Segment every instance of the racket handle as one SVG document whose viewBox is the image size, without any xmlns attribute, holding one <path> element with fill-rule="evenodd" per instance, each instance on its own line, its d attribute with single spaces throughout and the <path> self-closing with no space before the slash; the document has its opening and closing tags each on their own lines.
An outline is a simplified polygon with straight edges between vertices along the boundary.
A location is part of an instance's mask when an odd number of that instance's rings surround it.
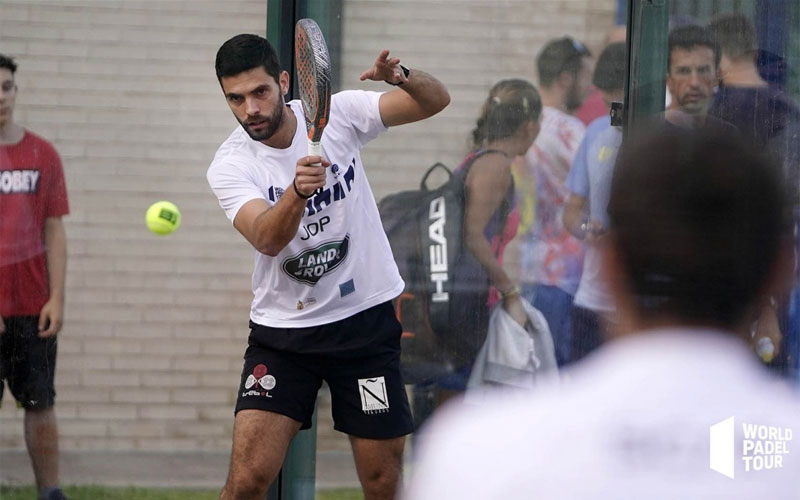
<svg viewBox="0 0 800 500">
<path fill-rule="evenodd" d="M 321 156 L 322 153 L 321 144 L 320 142 L 315 142 L 308 140 L 308 156 Z M 321 163 L 319 163 L 314 166 L 321 166 Z"/>
<path fill-rule="evenodd" d="M 308 143 L 308 156 L 322 156 L 321 142 L 316 142 L 309 140 Z M 319 188 L 315 191 L 315 195 L 321 194 L 323 189 Z M 321 166 L 321 163 L 315 163 L 314 166 Z"/>
</svg>

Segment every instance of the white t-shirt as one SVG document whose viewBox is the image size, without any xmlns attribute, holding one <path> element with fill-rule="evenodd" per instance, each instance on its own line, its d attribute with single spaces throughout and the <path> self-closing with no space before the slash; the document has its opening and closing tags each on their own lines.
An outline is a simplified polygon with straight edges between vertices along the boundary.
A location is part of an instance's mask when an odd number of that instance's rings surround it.
<svg viewBox="0 0 800 500">
<path fill-rule="evenodd" d="M 297 233 L 275 258 L 256 251 L 252 285 L 254 295 L 250 317 L 257 324 L 273 327 L 308 327 L 337 321 L 394 298 L 401 293 L 404 287 L 382 226 L 377 207 L 361 161 L 360 149 L 386 129 L 379 114 L 380 92 L 344 91 L 332 96 L 330 119 L 322 138 L 323 156 L 331 162 L 323 192 L 309 199 Z M 272 207 L 286 189 L 292 189 L 297 159 L 308 155 L 304 115 L 299 100 L 288 103 L 297 118 L 297 130 L 290 148 L 276 149 L 251 139 L 241 127 L 237 128 L 219 148 L 207 172 L 207 179 L 227 217 L 233 221 L 241 207 L 250 200 L 263 199 Z"/>
<path fill-rule="evenodd" d="M 798 499 L 800 495 L 800 405 L 797 395 L 759 366 L 753 352 L 727 332 L 688 329 L 652 331 L 612 341 L 567 372 L 566 385 L 520 396 L 497 396 L 480 407 L 450 406 L 434 417 L 432 424 L 422 432 L 419 459 L 414 465 L 405 498 L 409 500 L 497 500 L 718 499 Z M 730 434 L 717 427 L 714 454 L 733 467 L 734 479 L 710 468 L 712 426 L 732 418 Z M 764 469 L 768 459 L 775 465 L 776 455 L 761 457 L 762 470 L 755 470 L 758 451 L 780 453 L 781 468 Z M 764 425 L 765 441 L 747 443 L 744 429 Z M 726 455 L 725 444 L 734 447 Z"/>
</svg>

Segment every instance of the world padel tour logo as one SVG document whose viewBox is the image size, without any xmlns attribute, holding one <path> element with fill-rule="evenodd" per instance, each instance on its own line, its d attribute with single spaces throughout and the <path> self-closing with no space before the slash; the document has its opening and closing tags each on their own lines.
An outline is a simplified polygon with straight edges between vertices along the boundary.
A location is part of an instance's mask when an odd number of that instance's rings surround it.
<svg viewBox="0 0 800 500">
<path fill-rule="evenodd" d="M 743 463 L 744 472 L 759 471 L 784 468 L 784 457 L 789 454 L 789 443 L 793 438 L 792 428 L 745 423 L 741 423 L 741 446 L 737 449 L 736 428 L 734 416 L 710 426 L 710 457 L 709 464 L 711 469 L 732 479 L 735 479 L 736 459 L 740 458 Z"/>
<path fill-rule="evenodd" d="M 314 248 L 305 250 L 300 254 L 284 261 L 282 267 L 285 273 L 295 280 L 308 285 L 313 286 L 326 274 L 337 268 L 347 257 L 349 246 L 349 234 L 343 240 L 324 243 Z"/>
</svg>

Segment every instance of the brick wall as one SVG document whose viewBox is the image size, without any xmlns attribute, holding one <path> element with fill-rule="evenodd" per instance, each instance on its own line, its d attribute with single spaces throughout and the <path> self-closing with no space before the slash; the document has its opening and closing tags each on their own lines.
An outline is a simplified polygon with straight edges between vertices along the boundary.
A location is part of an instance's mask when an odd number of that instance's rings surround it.
<svg viewBox="0 0 800 500">
<path fill-rule="evenodd" d="M 213 75 L 213 57 L 220 43 L 237 32 L 264 33 L 266 0 L 0 0 L 0 52 L 15 55 L 19 64 L 16 120 L 53 142 L 64 160 L 72 213 L 65 221 L 69 243 L 66 324 L 60 339 L 57 381 L 59 415 L 63 449 L 219 450 L 229 448 L 232 409 L 246 335 L 252 251 L 226 220 L 206 184 L 204 172 L 216 148 L 235 126 Z M 438 159 L 454 166 L 466 150 L 468 136 L 489 86 L 499 79 L 511 76 L 535 77 L 533 56 L 548 38 L 569 33 L 596 47 L 613 19 L 614 0 L 494 0 L 386 1 L 348 0 L 343 3 L 342 86 L 385 90 L 385 84 L 360 83 L 357 78 L 382 48 L 389 48 L 409 66 L 427 70 L 441 78 L 449 87 L 454 101 L 444 113 L 428 121 L 394 130 L 369 145 L 363 156 L 377 197 L 416 185 L 424 168 Z M 145 207 L 161 198 L 175 202 L 184 213 L 181 230 L 167 237 L 155 237 L 144 228 Z M 0 447 L 23 447 L 21 412 L 12 406 L 9 395 L 0 412 Z"/>
<path fill-rule="evenodd" d="M 67 0 L 0 1 L 0 52 L 17 56 L 19 93 L 16 116 L 19 122 L 52 141 L 63 157 L 72 213 L 65 219 L 69 251 L 65 326 L 59 342 L 57 390 L 63 449 L 228 449 L 230 436 L 232 408 L 246 332 L 252 257 L 247 245 L 226 220 L 208 188 L 204 173 L 216 148 L 235 126 L 212 71 L 215 53 L 222 40 L 242 31 L 264 33 L 266 22 L 265 0 Z M 160 238 L 149 233 L 142 222 L 147 205 L 160 199 L 170 199 L 182 209 L 183 225 L 175 235 Z M 0 412 L 0 446 L 22 447 L 21 412 L 7 402 Z"/>
</svg>

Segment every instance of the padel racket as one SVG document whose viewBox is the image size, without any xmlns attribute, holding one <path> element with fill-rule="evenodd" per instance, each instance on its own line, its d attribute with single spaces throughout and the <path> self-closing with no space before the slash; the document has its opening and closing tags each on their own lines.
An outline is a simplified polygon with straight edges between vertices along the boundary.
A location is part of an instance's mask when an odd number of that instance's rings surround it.
<svg viewBox="0 0 800 500">
<path fill-rule="evenodd" d="M 321 156 L 321 140 L 324 129 L 329 119 L 331 96 L 331 70 L 329 53 L 322 32 L 315 21 L 307 17 L 296 22 L 295 35 L 295 60 L 297 71 L 297 82 L 304 113 L 308 135 L 308 152 L 310 156 Z"/>
</svg>

